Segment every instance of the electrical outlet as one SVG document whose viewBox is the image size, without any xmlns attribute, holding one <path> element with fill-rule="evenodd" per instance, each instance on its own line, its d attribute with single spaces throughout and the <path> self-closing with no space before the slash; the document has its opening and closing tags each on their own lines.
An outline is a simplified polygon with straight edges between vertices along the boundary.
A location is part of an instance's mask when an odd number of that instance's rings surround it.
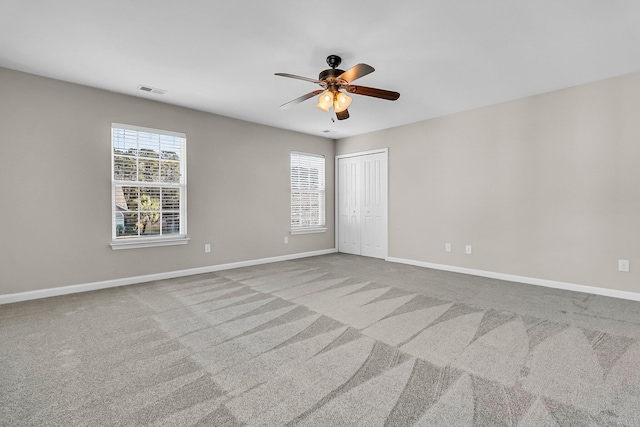
<svg viewBox="0 0 640 427">
<path fill-rule="evenodd" d="M 288 244 L 289 241 L 288 236 L 285 236 L 284 239 L 284 244 Z"/>
<path fill-rule="evenodd" d="M 622 272 L 629 272 L 630 270 L 630 265 L 629 260 L 624 260 L 620 259 L 619 261 L 618 259 L 618 270 Z"/>
<path fill-rule="evenodd" d="M 211 251 L 211 245 L 209 244 L 205 244 L 204 249 L 205 253 L 210 253 Z"/>
<path fill-rule="evenodd" d="M 466 245 L 465 250 L 466 254 L 472 254 L 472 246 L 470 245 Z"/>
<path fill-rule="evenodd" d="M 452 250 L 451 244 L 450 243 L 446 243 L 445 246 L 445 251 L 447 252 L 451 252 Z"/>
</svg>

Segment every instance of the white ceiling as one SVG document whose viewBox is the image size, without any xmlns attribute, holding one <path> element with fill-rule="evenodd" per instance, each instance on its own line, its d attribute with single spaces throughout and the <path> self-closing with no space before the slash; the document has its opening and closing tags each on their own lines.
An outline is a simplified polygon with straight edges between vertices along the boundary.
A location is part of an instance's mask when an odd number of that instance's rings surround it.
<svg viewBox="0 0 640 427">
<path fill-rule="evenodd" d="M 640 0 L 454 0 L 408 1 L 354 0 L 348 1 L 262 0 L 117 0 L 99 1 L 77 0 L 2 0 L 0 11 L 0 66 L 309 134 L 338 138 L 359 134 L 625 74 L 640 71 Z M 342 56 L 344 70 L 362 61 L 377 69 L 355 83 L 400 92 L 400 100 L 393 102 L 353 94 L 350 120 L 331 122 L 330 115 L 316 108 L 314 98 L 285 111 L 277 106 L 320 87 L 308 82 L 274 76 L 277 71 L 315 78 L 326 66 L 325 57 L 330 54 Z M 168 91 L 162 96 L 136 90 L 140 83 Z"/>
</svg>

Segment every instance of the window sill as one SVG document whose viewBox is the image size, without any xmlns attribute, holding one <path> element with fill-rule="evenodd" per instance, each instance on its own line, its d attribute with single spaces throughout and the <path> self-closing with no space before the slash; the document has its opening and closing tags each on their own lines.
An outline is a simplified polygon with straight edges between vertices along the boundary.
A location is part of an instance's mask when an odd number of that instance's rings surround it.
<svg viewBox="0 0 640 427">
<path fill-rule="evenodd" d="M 327 228 L 323 227 L 310 227 L 308 228 L 301 228 L 291 229 L 290 232 L 291 235 L 307 234 L 318 233 L 323 233 L 327 231 Z"/>
<path fill-rule="evenodd" d="M 180 237 L 164 238 L 136 238 L 112 241 L 110 245 L 113 250 L 132 249 L 151 247 L 179 245 L 187 244 L 190 239 L 184 235 Z"/>
</svg>

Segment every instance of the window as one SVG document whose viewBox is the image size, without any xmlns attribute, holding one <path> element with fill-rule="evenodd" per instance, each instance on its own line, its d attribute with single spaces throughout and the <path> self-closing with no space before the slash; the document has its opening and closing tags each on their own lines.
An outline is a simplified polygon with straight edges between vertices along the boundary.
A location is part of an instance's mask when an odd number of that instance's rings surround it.
<svg viewBox="0 0 640 427">
<path fill-rule="evenodd" d="M 187 243 L 186 232 L 186 139 L 185 134 L 113 123 L 112 130 L 112 249 L 118 249 Z"/>
<path fill-rule="evenodd" d="M 291 233 L 296 234 L 320 232 L 326 231 L 325 224 L 325 156 L 295 152 L 291 152 Z"/>
</svg>

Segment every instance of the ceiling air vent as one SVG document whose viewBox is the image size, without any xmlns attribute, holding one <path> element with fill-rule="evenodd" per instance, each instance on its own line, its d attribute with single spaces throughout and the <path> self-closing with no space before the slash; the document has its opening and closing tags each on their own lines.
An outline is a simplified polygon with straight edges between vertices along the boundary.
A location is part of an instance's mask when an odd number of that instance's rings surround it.
<svg viewBox="0 0 640 427">
<path fill-rule="evenodd" d="M 141 90 L 142 91 L 148 92 L 160 95 L 166 94 L 165 93 L 168 91 L 143 85 L 139 85 L 137 89 Z"/>
</svg>

